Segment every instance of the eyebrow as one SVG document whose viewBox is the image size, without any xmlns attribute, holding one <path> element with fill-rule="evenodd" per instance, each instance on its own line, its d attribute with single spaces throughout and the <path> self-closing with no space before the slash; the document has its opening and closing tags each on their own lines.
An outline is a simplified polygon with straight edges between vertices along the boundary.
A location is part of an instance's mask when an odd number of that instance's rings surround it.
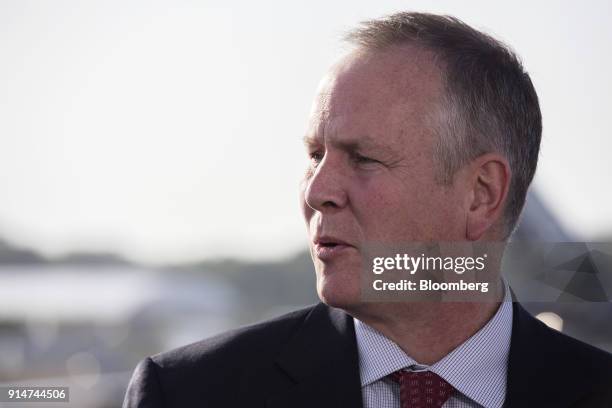
<svg viewBox="0 0 612 408">
<path fill-rule="evenodd" d="M 336 147 L 342 150 L 349 152 L 354 152 L 364 150 L 372 150 L 384 152 L 389 152 L 392 150 L 390 147 L 379 144 L 375 142 L 373 138 L 369 137 L 365 137 L 359 140 L 351 140 L 333 141 L 331 142 L 332 146 Z M 315 146 L 321 143 L 314 137 L 307 135 L 303 136 L 303 142 L 306 147 L 310 147 Z"/>
</svg>

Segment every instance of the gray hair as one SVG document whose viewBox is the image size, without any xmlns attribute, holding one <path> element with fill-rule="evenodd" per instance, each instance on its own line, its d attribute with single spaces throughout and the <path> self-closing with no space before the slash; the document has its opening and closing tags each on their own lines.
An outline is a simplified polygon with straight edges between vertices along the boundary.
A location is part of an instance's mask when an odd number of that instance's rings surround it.
<svg viewBox="0 0 612 408">
<path fill-rule="evenodd" d="M 441 69 L 445 91 L 442 105 L 435 124 L 437 139 L 434 152 L 434 160 L 438 168 L 438 181 L 445 184 L 451 183 L 455 172 L 464 165 L 484 153 L 495 152 L 503 154 L 509 162 L 512 174 L 504 216 L 504 232 L 506 238 L 510 235 L 517 223 L 524 205 L 527 192 L 536 170 L 542 130 L 542 121 L 537 95 L 530 78 L 516 54 L 507 46 L 488 35 L 474 29 L 455 17 L 413 12 L 401 12 L 383 18 L 364 22 L 345 37 L 348 41 L 366 50 L 378 50 L 397 45 L 412 45 L 433 52 L 442 65 Z"/>
</svg>

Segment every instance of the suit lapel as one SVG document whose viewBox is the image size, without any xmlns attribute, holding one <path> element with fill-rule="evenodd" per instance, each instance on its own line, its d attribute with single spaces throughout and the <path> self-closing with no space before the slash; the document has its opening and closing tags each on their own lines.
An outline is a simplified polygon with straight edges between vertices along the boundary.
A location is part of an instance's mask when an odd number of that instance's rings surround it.
<svg viewBox="0 0 612 408">
<path fill-rule="evenodd" d="M 342 311 L 320 303 L 311 311 L 286 347 L 282 351 L 276 361 L 277 365 L 295 382 L 294 386 L 275 395 L 268 400 L 268 408 L 290 407 L 336 407 L 341 406 L 361 408 L 362 405 L 357 346 L 352 318 Z"/>
</svg>

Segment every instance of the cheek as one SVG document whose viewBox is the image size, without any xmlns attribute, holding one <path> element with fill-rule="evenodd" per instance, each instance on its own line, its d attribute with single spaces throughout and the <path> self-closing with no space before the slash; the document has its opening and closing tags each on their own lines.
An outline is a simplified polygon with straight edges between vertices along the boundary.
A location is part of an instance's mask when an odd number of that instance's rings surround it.
<svg viewBox="0 0 612 408">
<path fill-rule="evenodd" d="M 392 185 L 381 183 L 367 185 L 367 188 L 358 189 L 353 192 L 351 201 L 354 213 L 359 225 L 363 230 L 364 236 L 374 240 L 396 235 L 397 230 L 402 228 L 406 223 L 406 209 L 411 205 L 408 197 L 405 192 Z"/>
<path fill-rule="evenodd" d="M 422 241 L 453 241 L 461 239 L 461 228 L 465 221 L 465 216 L 461 210 L 461 200 L 452 192 L 438 187 L 421 196 L 419 200 L 414 203 L 414 212 L 423 237 Z"/>
<path fill-rule="evenodd" d="M 386 183 L 380 182 L 363 189 L 355 191 L 353 195 L 354 211 L 366 239 L 375 240 L 408 241 L 425 241 L 442 236 L 455 218 L 455 213 L 450 212 L 449 198 L 441 189 L 430 186 L 425 186 L 414 183 L 408 186 L 397 183 Z"/>
</svg>

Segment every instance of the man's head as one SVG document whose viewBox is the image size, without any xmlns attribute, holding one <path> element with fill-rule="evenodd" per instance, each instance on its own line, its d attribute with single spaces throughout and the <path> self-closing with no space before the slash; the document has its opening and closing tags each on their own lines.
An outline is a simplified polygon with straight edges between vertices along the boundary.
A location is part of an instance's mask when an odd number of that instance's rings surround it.
<svg viewBox="0 0 612 408">
<path fill-rule="evenodd" d="M 517 221 L 536 167 L 541 131 L 541 118 L 535 90 L 517 58 L 502 44 L 451 17 L 414 13 L 399 13 L 383 19 L 368 22 L 347 36 L 356 48 L 334 66 L 322 82 L 314 103 L 306 139 L 310 163 L 303 185 L 303 210 L 308 225 L 311 251 L 317 272 L 317 288 L 321 299 L 335 306 L 347 305 L 358 299 L 363 246 L 368 243 L 384 243 L 446 241 L 505 240 Z"/>
</svg>

